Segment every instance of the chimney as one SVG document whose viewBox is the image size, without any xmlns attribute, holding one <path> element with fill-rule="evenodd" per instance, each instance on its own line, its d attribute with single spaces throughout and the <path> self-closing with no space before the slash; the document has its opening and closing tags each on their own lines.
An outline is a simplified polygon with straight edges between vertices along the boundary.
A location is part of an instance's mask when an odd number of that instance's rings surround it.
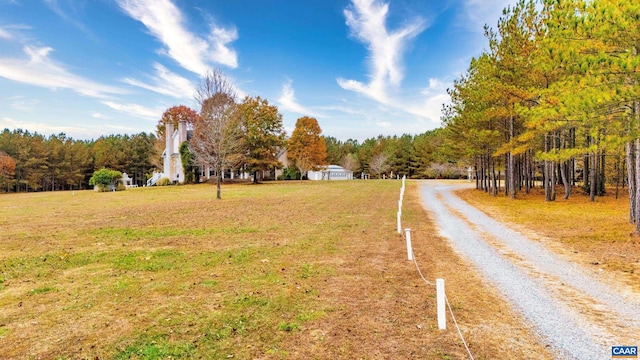
<svg viewBox="0 0 640 360">
<path fill-rule="evenodd" d="M 169 121 L 165 125 L 165 137 L 166 141 L 165 150 L 165 155 L 163 163 L 163 167 L 164 167 L 163 171 L 165 177 L 171 178 L 170 174 L 171 172 L 171 158 L 173 151 L 173 136 L 174 128 L 173 123 Z"/>
<path fill-rule="evenodd" d="M 178 124 L 178 138 L 179 144 L 180 146 L 183 142 L 187 141 L 187 130 L 186 121 L 182 120 L 180 120 Z"/>
</svg>

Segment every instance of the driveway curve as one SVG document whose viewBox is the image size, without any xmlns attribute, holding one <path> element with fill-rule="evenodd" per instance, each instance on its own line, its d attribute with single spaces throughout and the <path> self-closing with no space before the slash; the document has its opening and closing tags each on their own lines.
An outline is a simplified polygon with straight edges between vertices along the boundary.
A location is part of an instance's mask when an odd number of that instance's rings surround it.
<svg viewBox="0 0 640 360">
<path fill-rule="evenodd" d="M 612 345 L 640 345 L 640 298 L 634 293 L 621 293 L 618 286 L 613 286 L 597 276 L 546 248 L 540 243 L 488 216 L 455 196 L 453 191 L 469 185 L 434 181 L 422 181 L 420 192 L 423 207 L 432 215 L 443 237 L 447 238 L 454 249 L 464 258 L 491 284 L 499 290 L 507 301 L 529 323 L 540 338 L 552 348 L 558 359 L 610 359 Z"/>
</svg>

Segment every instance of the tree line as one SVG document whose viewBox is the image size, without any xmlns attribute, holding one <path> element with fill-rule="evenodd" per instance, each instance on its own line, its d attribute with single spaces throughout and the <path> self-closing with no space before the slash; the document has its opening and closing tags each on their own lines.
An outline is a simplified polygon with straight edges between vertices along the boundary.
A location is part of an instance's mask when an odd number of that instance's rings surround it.
<svg viewBox="0 0 640 360">
<path fill-rule="evenodd" d="M 405 176 L 409 178 L 459 178 L 467 174 L 464 163 L 459 161 L 456 154 L 450 150 L 450 146 L 444 135 L 444 129 L 437 128 L 418 135 L 407 134 L 369 138 L 361 142 L 351 139 L 342 141 L 330 136 L 324 137 L 326 145 L 328 163 L 340 165 L 346 169 L 353 171 L 355 176 L 364 174 L 374 178 Z"/>
<path fill-rule="evenodd" d="M 89 187 L 89 181 L 94 171 L 103 168 L 109 168 L 129 174 L 137 185 L 143 185 L 147 176 L 157 164 L 156 137 L 152 134 L 143 133 L 131 135 L 111 135 L 88 141 L 71 139 L 63 133 L 46 137 L 40 134 L 20 129 L 13 130 L 5 129 L 0 133 L 0 192 L 19 192 L 85 189 Z"/>
<path fill-rule="evenodd" d="M 143 186 L 154 170 L 162 168 L 160 155 L 164 147 L 164 128 L 156 134 L 148 133 L 103 136 L 96 140 L 75 140 L 63 134 L 46 136 L 19 129 L 15 130 L 4 129 L 0 136 L 0 192 L 21 192 L 90 189 L 89 181 L 95 171 L 106 168 L 128 174 L 138 186 Z M 466 169 L 457 162 L 445 144 L 444 129 L 431 130 L 419 135 L 381 136 L 360 141 L 351 139 L 342 141 L 330 136 L 322 136 L 320 128 L 314 118 L 304 117 L 297 128 L 301 135 L 287 139 L 284 144 L 290 151 L 291 166 L 284 174 L 291 173 L 290 179 L 299 179 L 301 174 L 319 165 L 328 164 L 340 165 L 351 171 L 358 177 L 363 173 L 375 178 L 406 175 L 411 178 L 458 178 L 466 175 Z M 172 107 L 165 115 L 166 119 L 179 117 L 181 113 Z M 322 143 L 304 138 L 309 129 L 318 136 Z M 191 152 L 187 160 L 182 163 L 196 165 Z M 194 171 L 184 174 L 191 177 L 191 181 L 196 182 Z M 318 158 L 317 153 L 324 153 L 325 157 Z"/>
</svg>

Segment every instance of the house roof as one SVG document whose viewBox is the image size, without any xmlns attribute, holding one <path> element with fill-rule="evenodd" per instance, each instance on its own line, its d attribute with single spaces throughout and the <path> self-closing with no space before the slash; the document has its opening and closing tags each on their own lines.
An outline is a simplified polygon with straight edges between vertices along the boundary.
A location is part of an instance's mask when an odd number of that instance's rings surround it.
<svg viewBox="0 0 640 360">
<path fill-rule="evenodd" d="M 329 165 L 324 167 L 318 171 L 330 171 L 347 172 L 353 172 L 338 165 Z"/>
</svg>

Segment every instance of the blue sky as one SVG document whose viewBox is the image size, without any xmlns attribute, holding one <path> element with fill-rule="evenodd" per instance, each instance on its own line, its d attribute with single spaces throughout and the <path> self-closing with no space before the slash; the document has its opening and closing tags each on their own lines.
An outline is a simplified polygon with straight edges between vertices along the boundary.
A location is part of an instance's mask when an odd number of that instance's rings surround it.
<svg viewBox="0 0 640 360">
<path fill-rule="evenodd" d="M 198 110 L 192 94 L 207 70 L 218 68 L 228 77 L 241 95 L 259 96 L 278 106 L 289 134 L 300 116 L 314 116 L 326 135 L 343 140 L 351 138 L 360 140 L 381 135 L 419 134 L 440 126 L 441 105 L 449 100 L 445 90 L 467 69 L 469 61 L 487 46 L 482 32 L 484 23 L 494 28 L 503 8 L 515 0 L 0 0 L 0 129 L 24 129 L 47 135 L 63 132 L 75 139 L 95 139 L 102 135 L 153 132 L 162 113 L 171 106 L 183 104 Z"/>
</svg>

